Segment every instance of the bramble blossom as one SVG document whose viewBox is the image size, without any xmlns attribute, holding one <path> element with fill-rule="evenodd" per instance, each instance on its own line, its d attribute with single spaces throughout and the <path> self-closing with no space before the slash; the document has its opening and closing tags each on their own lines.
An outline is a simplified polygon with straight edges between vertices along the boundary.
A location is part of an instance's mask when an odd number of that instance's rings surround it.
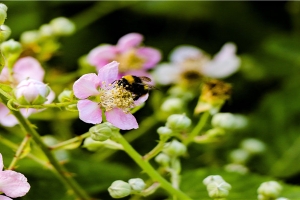
<svg viewBox="0 0 300 200">
<path fill-rule="evenodd" d="M 40 64 L 35 58 L 31 57 L 25 57 L 20 59 L 13 65 L 11 76 L 8 68 L 4 67 L 0 75 L 0 83 L 2 83 L 7 84 L 14 88 L 18 87 L 19 84 L 29 78 L 39 82 L 42 82 L 44 78 L 45 72 L 41 65 Z M 12 127 L 18 123 L 17 119 L 10 113 L 10 111 L 4 104 L 0 103 L 0 124 L 4 126 Z M 23 108 L 25 109 L 20 109 L 20 112 L 24 115 L 22 116 L 27 117 L 31 114 L 38 111 L 39 110 L 33 109 L 27 109 Z M 47 99 L 45 103 L 50 103 L 54 100 L 55 96 L 54 92 L 51 90 L 49 94 L 46 97 Z"/>
<path fill-rule="evenodd" d="M 152 68 L 160 61 L 161 57 L 161 53 L 156 49 L 148 47 L 141 46 L 143 39 L 143 35 L 136 33 L 130 33 L 120 38 L 116 45 L 104 44 L 92 49 L 88 55 L 87 59 L 90 64 L 94 66 L 99 70 L 105 65 L 109 63 L 114 60 L 120 62 L 119 71 L 119 78 L 125 74 L 130 74 L 138 76 L 149 76 L 146 71 Z"/>
<path fill-rule="evenodd" d="M 95 73 L 86 74 L 82 76 L 74 83 L 73 87 L 74 95 L 80 99 L 77 104 L 79 112 L 79 117 L 83 122 L 94 124 L 98 124 L 102 122 L 102 108 L 105 112 L 106 120 L 115 126 L 121 129 L 125 130 L 134 129 L 138 128 L 138 124 L 134 116 L 130 113 L 130 109 L 145 101 L 148 97 L 148 94 L 145 95 L 134 102 L 132 94 L 123 87 L 118 85 L 119 84 L 114 84 L 117 79 L 118 81 L 118 72 L 119 62 L 114 61 L 100 68 L 97 76 Z"/>
<path fill-rule="evenodd" d="M 166 85 L 183 81 L 189 82 L 193 81 L 197 81 L 203 77 L 218 78 L 225 78 L 231 75 L 237 71 L 240 65 L 240 58 L 235 54 L 236 50 L 236 46 L 232 43 L 226 43 L 216 55 L 212 59 L 201 50 L 199 48 L 192 46 L 180 46 L 174 49 L 170 56 L 170 63 L 163 63 L 158 66 L 157 67 L 153 74 L 155 81 L 163 85 Z"/>
<path fill-rule="evenodd" d="M 7 196 L 0 195 L 0 200 L 10 200 L 9 196 L 10 197 L 15 198 L 24 196 L 29 190 L 30 188 L 29 182 L 28 184 L 27 179 L 23 174 L 10 170 L 6 170 L 2 171 L 4 166 L 1 152 L 0 154 L 0 192 L 4 193 Z"/>
</svg>

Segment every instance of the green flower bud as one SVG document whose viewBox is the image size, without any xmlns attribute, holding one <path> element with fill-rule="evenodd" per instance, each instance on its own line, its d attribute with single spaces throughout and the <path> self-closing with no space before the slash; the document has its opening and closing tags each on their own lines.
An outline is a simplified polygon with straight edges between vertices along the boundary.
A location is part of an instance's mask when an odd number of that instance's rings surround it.
<svg viewBox="0 0 300 200">
<path fill-rule="evenodd" d="M 203 184 L 206 185 L 207 185 L 213 182 L 218 181 L 224 181 L 224 179 L 219 175 L 211 175 L 207 177 L 203 180 Z"/>
<path fill-rule="evenodd" d="M 229 190 L 231 189 L 231 185 L 226 182 L 224 180 L 222 181 L 216 181 L 212 182 L 207 185 L 207 189 L 208 193 L 211 198 L 224 198 L 228 196 L 229 194 Z"/>
<path fill-rule="evenodd" d="M 210 138 L 215 138 L 225 135 L 225 130 L 220 128 L 215 128 L 211 129 L 210 128 L 207 132 L 206 130 L 206 135 Z"/>
<path fill-rule="evenodd" d="M 94 126 L 89 129 L 89 131 L 91 134 L 91 138 L 95 140 L 96 141 L 104 141 L 108 139 L 113 135 L 111 134 L 115 131 L 118 131 L 118 129 L 112 125 L 112 124 L 108 122 L 105 122 Z"/>
<path fill-rule="evenodd" d="M 75 24 L 71 21 L 68 19 L 64 17 L 59 17 L 52 20 L 51 19 L 50 25 L 55 35 L 62 36 L 67 36 L 73 34 L 75 31 Z"/>
<path fill-rule="evenodd" d="M 1 25 L 0 30 L 0 43 L 1 43 L 6 40 L 8 39 L 11 34 L 11 30 L 8 26 L 4 25 Z"/>
<path fill-rule="evenodd" d="M 49 24 L 45 24 L 41 26 L 40 27 L 38 32 L 39 34 L 42 38 L 47 38 L 52 37 L 54 33 L 52 28 Z"/>
<path fill-rule="evenodd" d="M 158 134 L 160 134 L 162 136 L 171 136 L 173 132 L 170 128 L 163 126 L 164 127 L 159 127 L 157 130 Z"/>
<path fill-rule="evenodd" d="M 37 43 L 38 39 L 39 41 L 40 36 L 39 32 L 35 30 L 31 31 L 26 31 L 21 34 L 20 38 L 20 42 L 23 44 L 28 44 Z"/>
<path fill-rule="evenodd" d="M 176 113 L 181 112 L 184 105 L 184 101 L 183 103 L 182 99 L 178 98 L 170 98 L 166 100 L 165 100 L 161 106 L 161 110 L 165 112 L 174 113 Z"/>
<path fill-rule="evenodd" d="M 233 150 L 230 154 L 230 157 L 232 161 L 232 162 L 237 163 L 244 163 L 249 159 L 250 155 L 248 152 L 243 149 L 235 149 L 237 150 Z"/>
<path fill-rule="evenodd" d="M 269 182 L 265 182 L 260 185 L 257 191 L 259 195 L 263 195 L 262 196 L 270 199 L 271 198 L 277 198 L 279 195 L 282 189 L 281 185 L 278 182 L 274 181 L 267 181 Z"/>
<path fill-rule="evenodd" d="M 170 157 L 166 154 L 165 153 L 161 153 L 159 154 L 155 157 L 155 161 L 161 165 L 164 166 L 168 166 L 170 161 Z"/>
<path fill-rule="evenodd" d="M 176 157 L 184 155 L 186 153 L 187 149 L 185 145 L 176 140 L 172 140 L 174 141 L 169 142 L 164 145 L 163 152 L 170 156 L 171 157 Z"/>
<path fill-rule="evenodd" d="M 174 115 L 170 115 L 167 120 L 166 125 L 169 128 L 176 131 L 180 131 L 186 129 L 191 125 L 191 121 L 186 115 L 182 114 L 172 114 Z"/>
<path fill-rule="evenodd" d="M 10 55 L 19 56 L 22 51 L 22 47 L 20 43 L 12 39 L 11 39 L 7 41 L 6 41 L 1 44 L 1 50 L 5 57 L 9 57 Z"/>
<path fill-rule="evenodd" d="M 0 25 L 4 24 L 5 21 L 7 17 L 7 9 L 8 9 L 6 5 L 1 3 L 0 4 Z"/>
<path fill-rule="evenodd" d="M 130 179 L 128 182 L 131 187 L 132 191 L 134 192 L 138 192 L 138 193 L 143 191 L 145 189 L 146 185 L 144 181 L 142 179 L 138 178 L 133 178 L 135 179 Z"/>
<path fill-rule="evenodd" d="M 102 142 L 103 141 L 96 141 L 94 140 L 90 137 L 89 137 L 84 140 L 83 147 L 88 149 L 90 151 L 97 151 L 99 148 L 104 147 L 111 149 L 122 150 L 123 150 L 123 146 L 120 144 L 113 141 L 109 139 Z"/>
<path fill-rule="evenodd" d="M 256 139 L 252 138 L 248 138 L 248 139 L 243 140 L 241 144 L 241 148 L 245 150 L 251 154 L 257 154 L 262 153 L 265 149 L 265 144 L 262 142 Z"/>
<path fill-rule="evenodd" d="M 246 118 L 240 115 L 235 115 L 231 113 L 218 113 L 214 115 L 212 119 L 212 124 L 214 127 L 218 127 L 230 130 L 233 130 L 242 128 L 246 126 L 247 122 Z"/>
<path fill-rule="evenodd" d="M 116 198 L 122 198 L 127 196 L 131 194 L 131 187 L 129 183 L 119 180 L 115 181 L 114 181 L 108 189 L 108 191 L 111 197 Z"/>
<path fill-rule="evenodd" d="M 245 175 L 244 174 L 248 173 L 249 169 L 248 171 L 248 168 L 243 165 L 234 163 L 229 163 L 231 164 L 228 164 L 225 166 L 225 170 L 229 172 L 232 172 L 241 174 Z"/>
<path fill-rule="evenodd" d="M 65 102 L 70 102 L 73 98 L 73 94 L 72 90 L 69 90 L 65 89 L 64 91 L 60 93 L 58 97 L 58 101 L 62 103 Z"/>
</svg>

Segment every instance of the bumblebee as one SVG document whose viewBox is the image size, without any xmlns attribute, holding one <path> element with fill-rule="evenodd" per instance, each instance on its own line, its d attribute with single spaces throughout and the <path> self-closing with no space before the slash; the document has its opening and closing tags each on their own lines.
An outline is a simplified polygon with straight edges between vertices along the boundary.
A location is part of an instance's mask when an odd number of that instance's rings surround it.
<svg viewBox="0 0 300 200">
<path fill-rule="evenodd" d="M 151 79 L 147 77 L 143 76 L 141 77 L 130 75 L 125 75 L 127 76 L 123 76 L 119 81 L 118 79 L 117 83 L 119 86 L 123 86 L 127 91 L 131 92 L 134 101 L 138 100 L 141 96 L 146 95 L 149 91 L 150 90 L 154 88 L 153 86 L 146 84 L 152 81 L 151 80 Z"/>
</svg>

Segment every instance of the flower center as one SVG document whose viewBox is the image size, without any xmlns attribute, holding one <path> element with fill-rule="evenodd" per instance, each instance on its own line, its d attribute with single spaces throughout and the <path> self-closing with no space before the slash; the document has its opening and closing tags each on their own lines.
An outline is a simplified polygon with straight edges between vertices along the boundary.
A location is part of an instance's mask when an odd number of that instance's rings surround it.
<svg viewBox="0 0 300 200">
<path fill-rule="evenodd" d="M 134 101 L 131 92 L 127 91 L 123 86 L 120 86 L 116 84 L 113 85 L 115 86 L 110 89 L 106 90 L 102 90 L 100 94 L 101 104 L 106 110 L 107 111 L 108 111 L 114 108 L 119 108 L 123 110 L 126 113 L 130 112 L 130 109 L 134 107 Z"/>
<path fill-rule="evenodd" d="M 132 70 L 137 70 L 141 69 L 144 63 L 145 63 L 145 59 L 142 58 L 137 56 L 136 51 L 135 49 L 132 49 L 128 51 L 124 53 L 123 53 L 117 57 L 117 61 L 120 63 L 119 67 L 119 71 L 122 73 Z"/>
</svg>

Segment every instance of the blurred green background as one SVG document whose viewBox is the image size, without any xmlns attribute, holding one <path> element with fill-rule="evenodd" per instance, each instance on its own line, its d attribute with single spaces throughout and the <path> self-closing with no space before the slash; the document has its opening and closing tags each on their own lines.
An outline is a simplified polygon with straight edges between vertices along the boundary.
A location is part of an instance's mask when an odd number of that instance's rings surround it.
<svg viewBox="0 0 300 200">
<path fill-rule="evenodd" d="M 233 84 L 233 95 L 230 101 L 226 103 L 221 111 L 226 112 L 240 113 L 249 117 L 249 127 L 241 132 L 236 133 L 223 144 L 214 146 L 192 145 L 188 153 L 196 159 L 184 158 L 183 169 L 187 171 L 182 180 L 189 180 L 209 173 L 223 173 L 210 169 L 228 164 L 228 153 L 233 149 L 238 147 L 241 140 L 248 137 L 252 137 L 262 140 L 267 145 L 267 153 L 252 159 L 248 166 L 255 175 L 247 175 L 249 185 L 239 187 L 239 181 L 244 180 L 233 175 L 224 180 L 235 186 L 230 180 L 237 183 L 237 189 L 233 191 L 231 198 L 239 197 L 239 193 L 248 191 L 251 198 L 256 196 L 256 189 L 250 188 L 251 180 L 258 187 L 262 180 L 276 178 L 288 184 L 295 185 L 300 185 L 300 51 L 300 2 L 292 1 L 263 2 L 255 1 L 230 1 L 226 2 L 208 1 L 98 1 L 4 1 L 8 8 L 8 17 L 5 23 L 12 29 L 11 38 L 18 40 L 22 32 L 35 29 L 57 17 L 64 16 L 74 21 L 78 28 L 76 34 L 61 39 L 62 46 L 58 55 L 50 60 L 49 64 L 65 72 L 73 71 L 78 68 L 78 58 L 86 54 L 93 48 L 102 43 L 115 44 L 121 36 L 131 32 L 138 32 L 145 36 L 144 44 L 160 49 L 163 54 L 163 61 L 168 61 L 169 52 L 178 45 L 187 44 L 196 46 L 213 55 L 228 41 L 234 42 L 238 48 L 238 53 L 243 61 L 240 71 L 225 81 Z M 96 195 L 108 199 L 106 188 L 113 180 L 130 178 L 139 169 L 124 153 L 119 153 L 100 166 L 96 161 L 90 172 L 100 173 L 94 179 L 83 169 L 87 165 L 80 152 L 76 158 L 76 152 L 70 168 L 78 173 L 78 180 L 87 186 L 92 193 L 97 191 Z M 37 199 L 35 195 L 44 195 L 43 199 L 47 199 L 48 192 L 44 192 L 43 186 L 47 187 L 53 178 L 43 172 L 39 172 L 44 179 L 34 176 L 31 169 L 24 167 L 24 171 L 32 174 L 31 180 L 37 180 L 38 185 L 23 199 Z M 156 134 L 147 134 L 133 143 L 137 150 L 143 153 L 155 145 Z M 283 194 L 292 199 L 300 199 L 300 194 L 296 192 L 299 188 L 288 187 Z M 89 128 L 78 120 L 74 126 L 81 127 L 76 133 L 81 134 Z M 199 189 L 194 196 L 207 195 L 201 180 L 199 180 Z M 113 176 L 101 177 L 110 170 L 120 171 Z M 59 185 L 51 185 L 52 190 L 63 192 Z M 191 183 L 183 186 L 183 190 L 188 191 L 192 186 L 198 188 Z M 48 197 L 48 199 L 61 199 L 60 195 Z M 191 171 L 202 167 L 202 171 Z M 157 199 L 161 198 L 158 192 Z"/>
</svg>

